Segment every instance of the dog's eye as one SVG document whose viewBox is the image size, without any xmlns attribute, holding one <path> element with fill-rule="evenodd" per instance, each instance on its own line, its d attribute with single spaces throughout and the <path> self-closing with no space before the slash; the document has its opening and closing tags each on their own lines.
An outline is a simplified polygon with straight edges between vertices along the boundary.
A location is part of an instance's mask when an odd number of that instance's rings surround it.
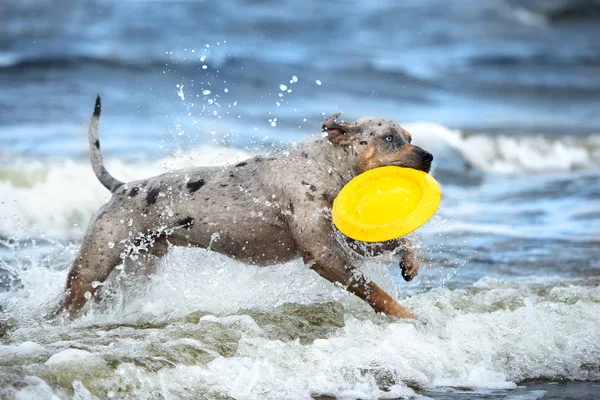
<svg viewBox="0 0 600 400">
<path fill-rule="evenodd" d="M 393 140 L 393 135 L 388 135 L 383 139 L 388 142 L 392 142 Z"/>
</svg>

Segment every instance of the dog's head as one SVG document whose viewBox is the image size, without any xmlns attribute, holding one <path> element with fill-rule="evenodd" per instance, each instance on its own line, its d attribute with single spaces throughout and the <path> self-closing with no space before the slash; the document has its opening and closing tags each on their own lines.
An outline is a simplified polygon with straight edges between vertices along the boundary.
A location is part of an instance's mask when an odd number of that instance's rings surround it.
<svg viewBox="0 0 600 400">
<path fill-rule="evenodd" d="M 370 117 L 362 118 L 353 123 L 345 122 L 337 122 L 336 118 L 341 114 L 338 113 L 328 118 L 322 126 L 322 130 L 327 133 L 328 138 L 332 143 L 342 146 L 348 146 L 356 157 L 356 166 L 359 173 L 378 167 L 392 165 L 411 168 L 429 172 L 433 158 L 432 154 L 417 146 L 411 144 L 412 139 L 410 133 L 391 121 Z"/>
</svg>

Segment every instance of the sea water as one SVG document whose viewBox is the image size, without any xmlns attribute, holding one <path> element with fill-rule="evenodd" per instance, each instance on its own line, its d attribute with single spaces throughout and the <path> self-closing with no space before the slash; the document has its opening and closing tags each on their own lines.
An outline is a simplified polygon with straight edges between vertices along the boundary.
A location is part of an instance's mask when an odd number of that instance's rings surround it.
<svg viewBox="0 0 600 400">
<path fill-rule="evenodd" d="M 532 2 L 491 1 L 467 6 L 436 1 L 356 3 L 284 2 L 282 6 L 264 2 L 93 2 L 86 6 L 58 8 L 51 2 L 39 2 L 33 12 L 26 2 L 8 1 L 0 15 L 0 368 L 0 397 L 13 399 L 178 398 L 290 399 L 465 398 L 600 398 L 600 133 L 597 25 L 585 15 Z M 115 273 L 106 284 L 112 296 L 90 305 L 86 314 L 73 321 L 53 314 L 63 295 L 66 275 L 92 215 L 111 195 L 95 178 L 88 161 L 86 127 L 97 92 L 105 100 L 99 129 L 107 169 L 121 181 L 139 179 L 183 167 L 234 163 L 256 154 L 274 153 L 318 133 L 324 117 L 341 110 L 349 120 L 372 114 L 399 122 L 435 158 L 432 173 L 441 184 L 443 197 L 438 213 L 412 236 L 422 266 L 420 275 L 408 284 L 401 278 L 396 260 L 384 257 L 363 262 L 362 271 L 419 316 L 414 322 L 376 315 L 365 303 L 314 274 L 299 260 L 264 268 L 246 265 L 203 249 L 173 248 L 152 276 L 140 278 Z"/>
</svg>

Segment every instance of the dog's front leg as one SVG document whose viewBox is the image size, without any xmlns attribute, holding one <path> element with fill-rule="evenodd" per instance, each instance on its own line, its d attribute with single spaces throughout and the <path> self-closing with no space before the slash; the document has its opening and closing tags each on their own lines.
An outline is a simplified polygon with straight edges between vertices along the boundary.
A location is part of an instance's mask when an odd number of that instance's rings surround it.
<svg viewBox="0 0 600 400">
<path fill-rule="evenodd" d="M 335 240 L 330 221 L 320 214 L 317 208 L 307 208 L 296 210 L 296 214 L 289 219 L 288 224 L 296 240 L 298 247 L 302 250 L 304 261 L 318 274 L 331 282 L 340 284 L 353 294 L 369 303 L 375 311 L 400 318 L 415 318 L 414 314 L 408 309 L 399 304 L 377 285 L 360 274 L 351 264 L 348 258 Z"/>
<path fill-rule="evenodd" d="M 404 237 L 378 243 L 366 243 L 347 238 L 348 245 L 353 252 L 363 257 L 369 257 L 378 256 L 386 252 L 392 252 L 399 255 L 399 265 L 402 276 L 405 281 L 410 281 L 419 274 L 419 263 L 417 258 L 413 251 L 413 247 L 410 241 Z"/>
<path fill-rule="evenodd" d="M 377 312 L 382 312 L 388 315 L 403 318 L 413 319 L 415 316 L 409 309 L 400 305 L 397 302 L 375 283 L 367 279 L 337 256 L 332 253 L 327 254 L 327 250 L 319 252 L 306 252 L 304 258 L 305 262 L 310 265 L 312 269 L 324 278 L 334 283 L 340 283 L 351 293 L 364 300 Z"/>
<path fill-rule="evenodd" d="M 403 279 L 408 282 L 418 275 L 419 269 L 419 263 L 417 258 L 412 249 L 412 246 L 409 240 L 405 238 L 398 239 L 401 243 L 402 250 L 399 265 Z"/>
</svg>

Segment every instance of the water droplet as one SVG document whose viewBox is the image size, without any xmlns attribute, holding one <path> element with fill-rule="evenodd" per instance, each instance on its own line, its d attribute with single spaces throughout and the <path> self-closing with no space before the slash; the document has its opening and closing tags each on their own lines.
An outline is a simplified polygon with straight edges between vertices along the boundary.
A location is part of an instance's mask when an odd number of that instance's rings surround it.
<svg viewBox="0 0 600 400">
<path fill-rule="evenodd" d="M 207 89 L 206 89 L 202 91 L 203 95 L 207 95 L 211 94 L 211 91 Z"/>
<path fill-rule="evenodd" d="M 108 244 L 109 248 L 112 248 L 110 249 L 114 248 L 115 244 L 114 242 L 109 242 Z"/>
<path fill-rule="evenodd" d="M 280 83 L 279 88 L 281 91 L 285 91 L 287 90 L 287 86 L 285 84 L 281 84 Z"/>
<path fill-rule="evenodd" d="M 322 83 L 320 80 L 316 80 L 316 84 L 320 86 Z"/>
<path fill-rule="evenodd" d="M 299 82 L 298 81 L 298 77 L 295 75 L 292 76 L 292 81 L 295 83 Z"/>
</svg>

